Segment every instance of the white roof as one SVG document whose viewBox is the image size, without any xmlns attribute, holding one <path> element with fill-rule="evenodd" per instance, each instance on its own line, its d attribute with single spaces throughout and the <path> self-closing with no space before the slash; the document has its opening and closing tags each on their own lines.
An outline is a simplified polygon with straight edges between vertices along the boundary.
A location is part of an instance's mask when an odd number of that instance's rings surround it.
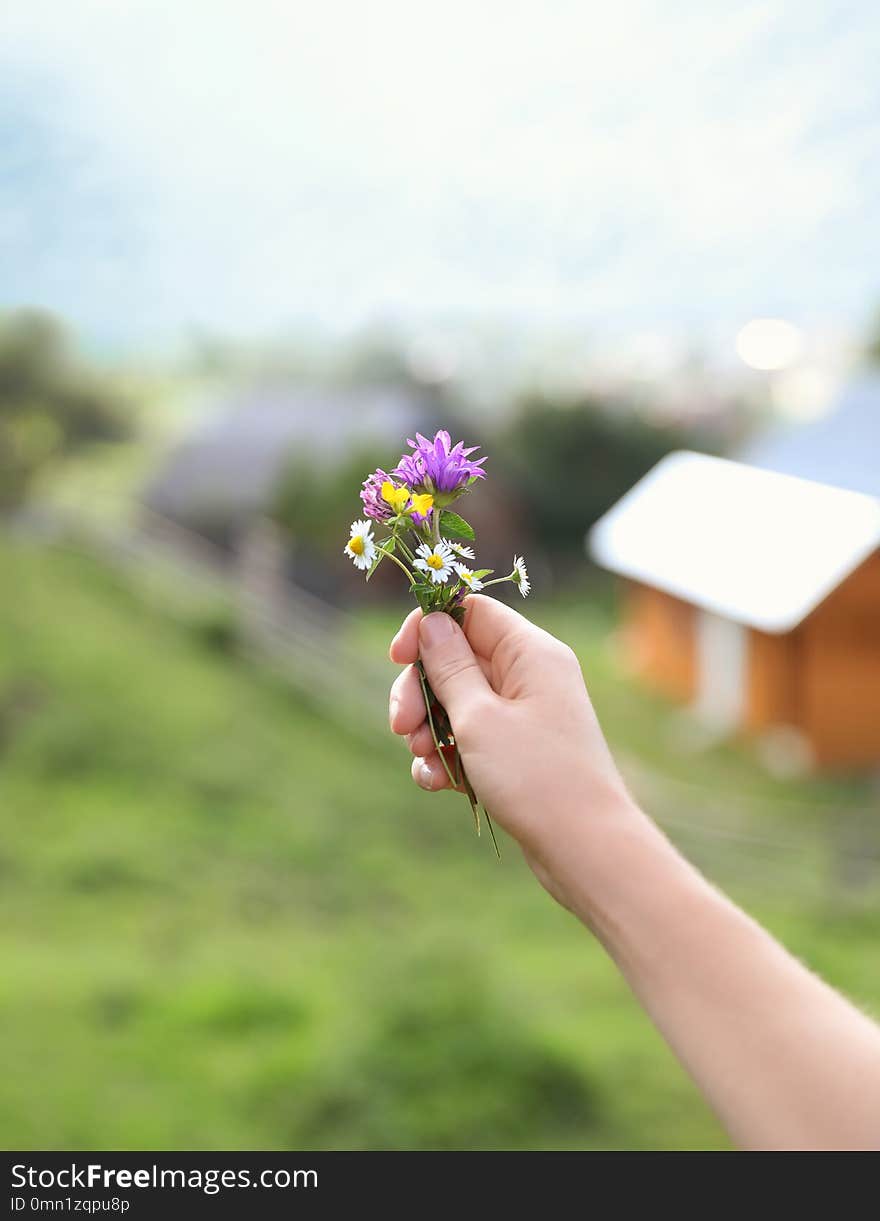
<svg viewBox="0 0 880 1221">
<path fill-rule="evenodd" d="M 613 572 L 657 588 L 733 620 L 774 634 L 792 630 L 880 545 L 880 499 L 698 453 L 678 452 L 664 458 L 595 524 L 587 540 L 594 561 Z"/>
</svg>

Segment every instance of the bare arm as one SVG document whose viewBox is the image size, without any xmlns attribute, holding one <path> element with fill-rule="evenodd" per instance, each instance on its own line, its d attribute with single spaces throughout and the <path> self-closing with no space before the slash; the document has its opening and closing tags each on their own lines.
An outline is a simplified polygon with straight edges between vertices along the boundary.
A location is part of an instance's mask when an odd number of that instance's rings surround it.
<svg viewBox="0 0 880 1221">
<path fill-rule="evenodd" d="M 747 1148 L 847 1149 L 880 1147 L 880 1028 L 790 955 L 770 935 L 707 882 L 671 846 L 638 810 L 618 811 L 601 830 L 572 843 L 568 862 L 556 861 L 557 872 L 564 875 L 575 912 L 595 931 L 667 1042 L 697 1084 L 736 1143 Z"/>
<path fill-rule="evenodd" d="M 445 616 L 431 616 L 421 629 L 419 611 L 408 618 L 392 644 L 392 657 L 401 663 L 414 662 L 419 650 L 433 687 L 448 710 L 469 776 L 497 820 L 517 839 L 541 883 L 595 933 L 618 966 L 636 996 L 738 1144 L 748 1148 L 847 1149 L 880 1147 L 880 1028 L 798 962 L 765 931 L 700 876 L 630 798 L 607 749 L 571 651 L 500 603 L 473 597 L 463 633 Z M 391 728 L 407 736 L 414 755 L 413 776 L 423 787 L 435 791 L 449 783 L 431 744 L 413 671 L 405 669 L 392 690 Z"/>
</svg>

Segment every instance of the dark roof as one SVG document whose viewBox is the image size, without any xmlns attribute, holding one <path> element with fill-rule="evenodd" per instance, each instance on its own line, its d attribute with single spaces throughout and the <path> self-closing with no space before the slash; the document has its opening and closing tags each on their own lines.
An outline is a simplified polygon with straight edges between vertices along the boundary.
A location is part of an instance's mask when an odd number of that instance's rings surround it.
<svg viewBox="0 0 880 1221">
<path fill-rule="evenodd" d="M 174 449 L 144 492 L 144 500 L 153 510 L 177 519 L 208 516 L 221 519 L 239 518 L 264 508 L 275 483 L 292 453 L 299 451 L 328 461 L 339 446 L 349 450 L 375 442 L 389 444 L 391 454 L 400 450 L 402 439 L 424 424 L 431 408 L 414 393 L 395 388 L 348 390 L 258 390 L 237 395 L 219 407 L 197 431 Z"/>
<path fill-rule="evenodd" d="M 840 396 L 833 410 L 827 415 L 809 423 L 775 429 L 750 443 L 736 456 L 742 461 L 761 468 L 810 479 L 849 490 L 880 496 L 880 375 L 865 376 L 849 385 Z"/>
</svg>

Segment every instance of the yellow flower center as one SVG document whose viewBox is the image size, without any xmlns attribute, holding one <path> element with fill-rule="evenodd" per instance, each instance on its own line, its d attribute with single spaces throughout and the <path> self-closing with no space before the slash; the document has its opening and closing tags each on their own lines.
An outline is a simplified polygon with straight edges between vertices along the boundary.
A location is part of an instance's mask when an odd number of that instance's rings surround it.
<svg viewBox="0 0 880 1221">
<path fill-rule="evenodd" d="M 473 574 L 466 573 L 464 572 L 460 572 L 460 579 L 467 584 L 470 585 L 473 578 Z"/>
<path fill-rule="evenodd" d="M 364 541 L 362 535 L 354 535 L 349 542 L 349 548 L 352 553 L 359 556 L 364 554 Z"/>
<path fill-rule="evenodd" d="M 444 562 L 443 557 L 435 552 L 428 557 L 426 562 L 429 567 L 435 570 L 441 570 L 444 566 Z"/>
<path fill-rule="evenodd" d="M 422 516 L 426 516 L 430 511 L 433 505 L 433 496 L 426 493 L 424 494 L 413 494 L 409 512 L 414 512 Z"/>
<path fill-rule="evenodd" d="M 382 497 L 392 508 L 397 513 L 402 512 L 410 498 L 410 493 L 408 487 L 396 487 L 389 481 L 385 481 L 382 486 L 381 493 Z"/>
</svg>

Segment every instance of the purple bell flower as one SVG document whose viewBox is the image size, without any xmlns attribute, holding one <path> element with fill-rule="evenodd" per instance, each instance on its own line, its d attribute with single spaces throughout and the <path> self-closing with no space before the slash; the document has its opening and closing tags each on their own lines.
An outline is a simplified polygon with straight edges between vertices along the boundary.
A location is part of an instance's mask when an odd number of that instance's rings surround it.
<svg viewBox="0 0 880 1221">
<path fill-rule="evenodd" d="M 430 486 L 433 491 L 446 494 L 458 491 L 473 477 L 485 477 L 482 465 L 486 460 L 485 456 L 477 460 L 470 460 L 469 456 L 480 447 L 465 448 L 461 440 L 452 447 L 449 432 L 440 429 L 432 441 L 417 432 L 415 441 L 407 439 L 414 452 L 402 457 L 393 474 L 413 489 Z"/>
</svg>

